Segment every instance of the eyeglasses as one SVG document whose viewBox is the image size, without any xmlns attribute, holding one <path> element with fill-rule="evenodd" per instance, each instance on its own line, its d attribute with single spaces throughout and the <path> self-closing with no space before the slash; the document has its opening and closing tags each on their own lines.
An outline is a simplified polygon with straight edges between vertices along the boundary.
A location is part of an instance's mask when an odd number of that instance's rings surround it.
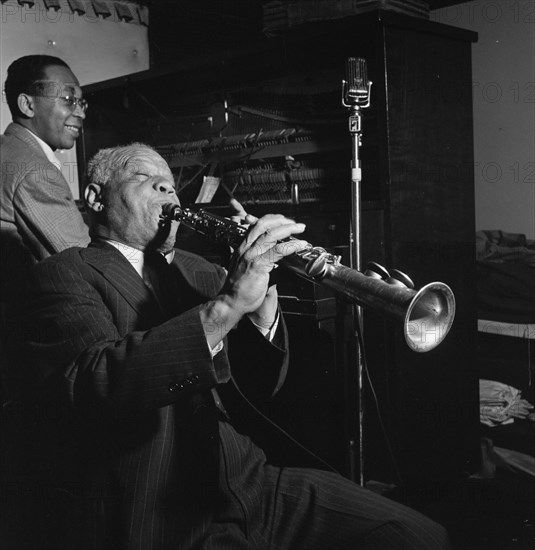
<svg viewBox="0 0 535 550">
<path fill-rule="evenodd" d="M 68 93 L 63 96 L 59 95 L 59 90 L 60 84 L 53 81 L 45 80 L 37 80 L 32 83 L 29 92 L 31 95 L 45 97 L 56 100 L 60 100 L 62 104 L 74 112 L 77 106 L 85 113 L 88 107 L 88 102 L 84 99 L 75 97 L 75 96 Z"/>
<path fill-rule="evenodd" d="M 60 96 L 56 98 L 61 101 L 64 105 L 74 112 L 78 105 L 84 114 L 87 110 L 88 104 L 87 100 L 70 95 Z"/>
</svg>

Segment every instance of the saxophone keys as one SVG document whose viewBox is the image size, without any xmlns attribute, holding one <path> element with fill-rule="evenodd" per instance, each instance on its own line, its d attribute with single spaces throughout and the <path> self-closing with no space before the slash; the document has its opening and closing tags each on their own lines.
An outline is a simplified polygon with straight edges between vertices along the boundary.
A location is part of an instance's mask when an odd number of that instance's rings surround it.
<svg viewBox="0 0 535 550">
<path fill-rule="evenodd" d="M 306 274 L 310 277 L 314 279 L 319 279 L 323 278 L 326 272 L 330 255 L 325 251 L 319 253 L 317 257 L 313 258 L 306 264 L 305 269 Z"/>
<path fill-rule="evenodd" d="M 389 278 L 390 276 L 389 272 L 382 266 L 376 262 L 372 261 L 368 262 L 366 270 L 363 275 L 377 279 L 381 279 L 385 280 Z"/>
<path fill-rule="evenodd" d="M 390 272 L 390 276 L 386 280 L 387 283 L 400 286 L 404 286 L 410 289 L 414 289 L 415 285 L 409 276 L 402 272 L 396 269 L 392 269 Z"/>
</svg>

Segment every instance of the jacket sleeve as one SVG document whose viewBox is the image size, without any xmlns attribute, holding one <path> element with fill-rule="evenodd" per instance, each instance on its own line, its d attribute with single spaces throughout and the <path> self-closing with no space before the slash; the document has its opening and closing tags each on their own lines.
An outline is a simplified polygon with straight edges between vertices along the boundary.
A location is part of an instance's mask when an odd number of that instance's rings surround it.
<svg viewBox="0 0 535 550">
<path fill-rule="evenodd" d="M 199 314 L 199 306 L 150 329 L 140 314 L 134 330 L 121 334 L 118 327 L 126 317 L 138 314 L 111 287 L 97 288 L 87 267 L 59 261 L 56 256 L 35 266 L 28 309 L 21 323 L 25 328 L 24 347 L 26 351 L 25 372 L 19 385 L 27 396 L 30 390 L 38 400 L 62 402 L 69 407 L 106 407 L 119 413 L 152 409 L 183 400 L 229 379 L 230 369 L 226 353 L 219 354 L 213 359 L 208 347 Z M 110 297 L 122 306 L 114 309 L 105 303 Z"/>
<path fill-rule="evenodd" d="M 280 312 L 279 324 L 274 338 L 270 343 L 248 319 L 242 319 L 236 331 L 231 331 L 228 338 L 229 342 L 229 353 L 234 381 L 245 394 L 258 404 L 270 399 L 278 392 L 284 383 L 287 374 L 289 358 L 288 347 L 288 336 L 282 313 Z"/>
</svg>

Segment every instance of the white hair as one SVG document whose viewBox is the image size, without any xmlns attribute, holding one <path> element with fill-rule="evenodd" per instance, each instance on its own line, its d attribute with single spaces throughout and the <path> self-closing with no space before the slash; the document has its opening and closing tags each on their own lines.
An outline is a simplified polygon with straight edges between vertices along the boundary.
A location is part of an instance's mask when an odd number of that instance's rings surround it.
<svg viewBox="0 0 535 550">
<path fill-rule="evenodd" d="M 156 150 L 150 146 L 139 142 L 135 142 L 130 144 L 122 146 L 118 146 L 99 150 L 89 161 L 87 171 L 88 179 L 88 183 L 94 183 L 104 187 L 108 185 L 118 173 L 122 173 L 127 167 L 131 160 L 143 152 L 148 152 L 158 154 Z"/>
</svg>

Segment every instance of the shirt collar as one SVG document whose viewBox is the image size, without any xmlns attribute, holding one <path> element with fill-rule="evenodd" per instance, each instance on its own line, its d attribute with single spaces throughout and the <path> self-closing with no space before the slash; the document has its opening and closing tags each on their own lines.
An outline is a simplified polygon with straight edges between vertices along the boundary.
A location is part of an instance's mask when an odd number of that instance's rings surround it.
<svg viewBox="0 0 535 550">
<path fill-rule="evenodd" d="M 144 252 L 140 250 L 114 240 L 108 239 L 102 239 L 116 248 L 130 263 L 137 272 L 139 276 L 143 278 L 143 270 L 145 258 L 144 256 Z M 174 249 L 172 251 L 164 255 L 164 257 L 168 263 L 171 263 L 174 257 Z"/>
</svg>

